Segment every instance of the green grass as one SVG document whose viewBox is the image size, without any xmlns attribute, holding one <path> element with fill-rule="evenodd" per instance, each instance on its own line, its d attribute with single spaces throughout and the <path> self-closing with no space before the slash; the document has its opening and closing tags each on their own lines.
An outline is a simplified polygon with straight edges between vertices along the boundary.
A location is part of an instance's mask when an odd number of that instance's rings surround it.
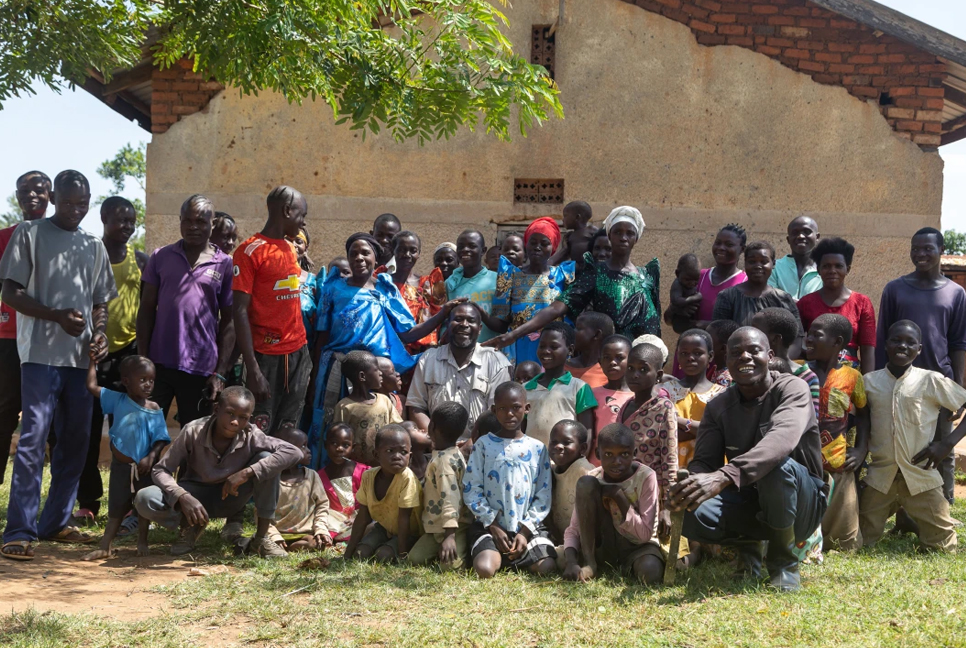
<svg viewBox="0 0 966 648">
<path fill-rule="evenodd" d="M 389 646 L 731 646 L 966 646 L 966 566 L 961 556 L 916 554 L 913 537 L 888 537 L 873 549 L 851 555 L 831 554 L 823 566 L 803 565 L 805 588 L 801 593 L 781 596 L 760 587 L 732 583 L 730 566 L 720 562 L 704 563 L 670 588 L 642 588 L 611 573 L 588 586 L 506 572 L 485 583 L 465 574 L 444 574 L 432 569 L 342 562 L 334 556 L 330 568 L 320 572 L 298 571 L 299 557 L 271 563 L 255 559 L 231 557 L 218 543 L 215 528 L 202 538 L 207 561 L 232 565 L 230 573 L 181 581 L 157 590 L 167 601 L 167 615 L 125 624 L 91 616 L 30 612 L 0 617 L 0 645 L 21 648 L 77 646 L 107 647 L 122 646 L 181 647 L 205 645 L 283 646 L 287 647 L 384 645 Z M 171 534 L 151 531 L 154 545 L 170 541 Z M 6 487 L 0 488 L 0 509 L 6 509 Z M 957 504 L 953 515 L 966 518 L 966 507 Z"/>
</svg>

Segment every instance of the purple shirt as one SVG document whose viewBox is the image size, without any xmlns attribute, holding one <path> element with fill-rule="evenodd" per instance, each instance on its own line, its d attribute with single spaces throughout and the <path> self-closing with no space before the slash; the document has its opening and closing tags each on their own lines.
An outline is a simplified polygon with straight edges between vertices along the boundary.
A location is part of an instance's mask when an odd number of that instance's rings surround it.
<svg viewBox="0 0 966 648">
<path fill-rule="evenodd" d="M 884 289 L 880 301 L 876 350 L 876 369 L 883 369 L 887 361 L 885 345 L 889 327 L 896 322 L 905 319 L 915 322 L 922 330 L 922 349 L 913 366 L 938 372 L 949 378 L 953 377 L 949 352 L 966 349 L 966 289 L 950 280 L 939 289 L 922 289 L 913 285 L 903 276 L 888 283 Z"/>
<path fill-rule="evenodd" d="M 155 250 L 151 255 L 142 274 L 142 282 L 158 287 L 158 305 L 155 325 L 149 347 L 149 358 L 157 364 L 191 374 L 208 376 L 216 370 L 218 356 L 217 336 L 219 328 L 219 310 L 232 305 L 232 258 L 217 249 L 210 260 L 201 262 L 192 270 L 183 249 L 183 241 L 178 242 Z"/>
</svg>

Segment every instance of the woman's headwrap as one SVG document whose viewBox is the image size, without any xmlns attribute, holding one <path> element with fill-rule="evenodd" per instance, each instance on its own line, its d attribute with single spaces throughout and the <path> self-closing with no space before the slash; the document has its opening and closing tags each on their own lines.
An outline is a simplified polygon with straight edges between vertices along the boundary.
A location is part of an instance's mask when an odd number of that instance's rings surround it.
<svg viewBox="0 0 966 648">
<path fill-rule="evenodd" d="M 545 236 L 550 240 L 552 248 L 552 252 L 556 252 L 561 240 L 561 235 L 559 226 L 553 218 L 549 217 L 541 217 L 533 221 L 527 228 L 524 234 L 524 245 L 526 246 L 532 234 L 541 234 Z"/>
<path fill-rule="evenodd" d="M 454 253 L 458 250 L 455 244 L 451 242 L 443 242 L 436 247 L 433 254 L 435 258 L 435 256 L 440 250 L 445 249 L 451 249 Z"/>
<path fill-rule="evenodd" d="M 609 233 L 614 225 L 621 222 L 631 223 L 635 228 L 639 239 L 642 235 L 645 225 L 641 212 L 635 208 L 630 206 L 623 206 L 613 209 L 604 221 L 604 228 Z"/>
<path fill-rule="evenodd" d="M 383 254 L 382 247 L 374 237 L 367 233 L 361 232 L 357 232 L 349 237 L 346 242 L 346 254 L 348 255 L 351 247 L 353 243 L 359 240 L 365 241 L 372 249 L 377 258 Z"/>
</svg>

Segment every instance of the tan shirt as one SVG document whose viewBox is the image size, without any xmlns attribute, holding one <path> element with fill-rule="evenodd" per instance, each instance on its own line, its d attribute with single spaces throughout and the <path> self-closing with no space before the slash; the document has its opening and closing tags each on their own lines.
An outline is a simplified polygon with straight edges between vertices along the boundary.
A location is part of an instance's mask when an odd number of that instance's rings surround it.
<svg viewBox="0 0 966 648">
<path fill-rule="evenodd" d="M 871 415 L 870 461 L 865 483 L 883 494 L 888 492 L 900 470 L 912 496 L 942 486 L 943 480 L 938 470 L 926 470 L 911 462 L 912 457 L 929 445 L 934 439 L 940 408 L 956 411 L 966 403 L 966 389 L 939 373 L 911 366 L 898 380 L 887 368 L 864 375 L 864 384 Z"/>
<path fill-rule="evenodd" d="M 563 473 L 554 472 L 554 480 L 552 490 L 552 497 L 551 514 L 552 520 L 557 530 L 562 535 L 569 526 L 575 505 L 576 487 L 578 480 L 592 471 L 596 467 L 583 456 L 574 461 Z"/>
<path fill-rule="evenodd" d="M 329 511 L 329 501 L 318 473 L 303 466 L 301 479 L 295 482 L 280 481 L 280 488 L 276 511 L 276 519 L 269 527 L 268 534 L 271 539 L 278 541 L 283 539 L 283 534 L 324 535 L 330 534 L 326 523 Z"/>
<path fill-rule="evenodd" d="M 337 403 L 333 415 L 332 423 L 346 423 L 352 428 L 354 436 L 354 443 L 362 448 L 360 455 L 363 459 L 363 463 L 370 465 L 376 464 L 374 439 L 377 431 L 382 427 L 391 423 L 402 423 L 403 420 L 393 402 L 387 395 L 373 392 L 374 402 L 368 403 L 355 401 L 350 398 L 344 398 Z"/>
<path fill-rule="evenodd" d="M 435 451 L 427 467 L 423 488 L 423 498 L 422 525 L 425 533 L 443 533 L 448 529 L 467 528 L 471 520 L 471 516 L 462 499 L 462 480 L 466 470 L 466 463 L 462 453 L 457 446 L 439 451 Z"/>
<path fill-rule="evenodd" d="M 422 410 L 430 414 L 442 403 L 449 401 L 459 402 L 468 410 L 469 417 L 463 438 L 469 438 L 478 417 L 491 407 L 496 386 L 510 380 L 510 362 L 500 351 L 478 345 L 465 365 L 459 367 L 450 350 L 450 345 L 427 350 L 420 359 L 415 370 L 407 398 L 407 407 Z"/>
</svg>

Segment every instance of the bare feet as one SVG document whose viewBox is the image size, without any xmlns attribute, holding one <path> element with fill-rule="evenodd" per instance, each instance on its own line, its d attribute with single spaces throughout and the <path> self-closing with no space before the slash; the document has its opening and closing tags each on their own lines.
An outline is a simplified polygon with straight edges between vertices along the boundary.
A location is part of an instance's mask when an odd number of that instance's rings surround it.
<svg viewBox="0 0 966 648">
<path fill-rule="evenodd" d="M 150 555 L 150 549 L 149 545 L 145 543 L 143 544 L 139 542 L 137 546 L 137 557 L 145 557 Z"/>
<path fill-rule="evenodd" d="M 106 559 L 110 558 L 114 556 L 114 552 L 110 549 L 105 549 L 99 548 L 92 551 L 82 557 L 82 560 L 87 561 Z"/>
<path fill-rule="evenodd" d="M 596 565 L 592 566 L 588 566 L 590 565 L 581 568 L 578 577 L 579 582 L 587 583 L 597 577 L 597 569 Z"/>
</svg>

